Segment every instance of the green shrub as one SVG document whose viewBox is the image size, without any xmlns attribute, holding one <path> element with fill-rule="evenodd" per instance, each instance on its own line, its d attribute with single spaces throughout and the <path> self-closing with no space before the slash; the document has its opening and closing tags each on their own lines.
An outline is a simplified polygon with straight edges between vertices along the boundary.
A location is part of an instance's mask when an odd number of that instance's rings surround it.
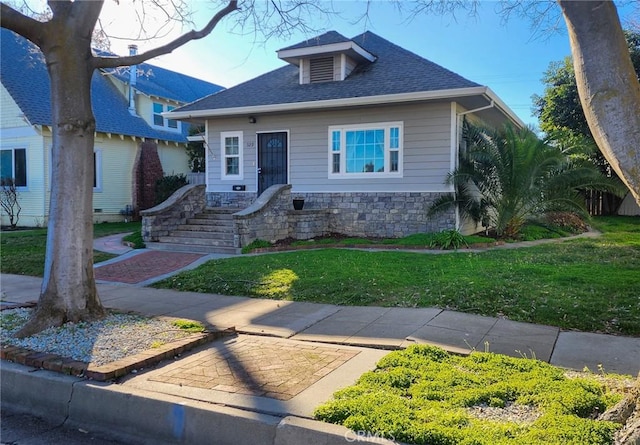
<svg viewBox="0 0 640 445">
<path fill-rule="evenodd" d="M 143 240 L 141 232 L 141 230 L 139 230 L 126 236 L 122 239 L 126 242 L 130 243 L 131 246 L 135 249 L 141 249 L 146 247 L 146 245 Z"/>
<path fill-rule="evenodd" d="M 269 241 L 258 239 L 256 239 L 246 246 L 245 246 L 241 249 L 241 253 L 245 254 L 259 248 L 265 248 L 272 247 L 272 245 Z"/>
<path fill-rule="evenodd" d="M 175 175 L 171 175 L 165 176 L 158 180 L 155 185 L 155 203 L 156 205 L 163 202 L 167 199 L 176 191 L 182 187 L 188 184 L 187 177 L 183 174 L 179 174 Z"/>
<path fill-rule="evenodd" d="M 185 320 L 182 319 L 178 320 L 172 321 L 172 325 L 176 327 L 181 330 L 194 333 L 201 332 L 205 330 L 205 328 L 203 324 L 197 321 L 191 320 Z"/>
<path fill-rule="evenodd" d="M 467 357 L 451 355 L 442 349 L 426 345 L 414 345 L 405 350 L 392 352 L 379 361 L 376 370 L 363 374 L 356 384 L 335 393 L 333 399 L 315 410 L 315 418 L 325 421 L 340 424 L 354 431 L 367 431 L 374 435 L 408 443 L 436 445 L 469 444 L 610 444 L 619 425 L 609 422 L 595 421 L 592 417 L 617 402 L 621 396 L 590 375 L 579 377 L 568 377 L 564 370 L 534 359 L 516 358 L 485 352 L 474 352 Z M 471 408 L 486 407 L 501 409 L 514 404 L 528 406 L 532 416 L 526 419 L 507 417 L 503 420 L 479 418 Z"/>
<path fill-rule="evenodd" d="M 453 229 L 451 230 L 445 230 L 437 233 L 431 242 L 430 247 L 434 248 L 438 247 L 444 250 L 448 250 L 452 249 L 456 250 L 463 246 L 469 247 L 465 238 L 458 230 Z"/>
</svg>

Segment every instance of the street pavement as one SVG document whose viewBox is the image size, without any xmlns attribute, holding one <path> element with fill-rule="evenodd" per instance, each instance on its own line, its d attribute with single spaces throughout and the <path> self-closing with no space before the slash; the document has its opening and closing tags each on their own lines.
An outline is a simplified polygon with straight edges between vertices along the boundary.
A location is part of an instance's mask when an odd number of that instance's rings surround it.
<svg viewBox="0 0 640 445">
<path fill-rule="evenodd" d="M 586 368 L 636 376 L 640 370 L 640 338 L 568 331 L 557 328 L 432 308 L 354 307 L 185 292 L 145 287 L 157 280 L 222 256 L 143 250 L 121 252 L 119 257 L 96 266 L 99 295 L 104 305 L 113 309 L 138 312 L 146 315 L 185 318 L 201 321 L 212 329 L 231 330 L 234 335 L 221 338 L 160 366 L 130 375 L 113 383 L 100 384 L 77 378 L 56 376 L 48 371 L 32 369 L 4 361 L 2 365 L 2 403 L 8 400 L 45 416 L 50 415 L 45 406 L 66 413 L 65 421 L 102 430 L 115 428 L 138 439 L 143 435 L 156 443 L 254 443 L 277 444 L 350 443 L 354 433 L 343 428 L 311 420 L 314 408 L 331 397 L 336 390 L 351 384 L 390 350 L 423 343 L 437 345 L 455 353 L 468 353 L 473 350 L 488 351 L 519 357 L 537 358 L 559 366 L 580 370 Z M 18 303 L 36 300 L 42 283 L 40 278 L 4 274 L 2 278 L 2 300 Z M 117 236 L 97 241 L 96 248 L 113 252 L 120 244 Z M 60 388 L 60 400 L 43 401 L 39 387 Z M 387 443 L 378 438 L 357 438 L 360 443 Z M 207 442 L 207 434 L 215 434 L 216 441 Z M 149 415 L 161 423 L 151 422 Z"/>
</svg>

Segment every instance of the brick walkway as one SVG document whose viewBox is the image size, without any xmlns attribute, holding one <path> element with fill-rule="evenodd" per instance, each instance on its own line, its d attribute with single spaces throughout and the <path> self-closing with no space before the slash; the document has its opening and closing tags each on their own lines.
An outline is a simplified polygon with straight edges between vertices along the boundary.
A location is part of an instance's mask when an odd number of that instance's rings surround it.
<svg viewBox="0 0 640 445">
<path fill-rule="evenodd" d="M 152 377 L 148 380 L 164 383 L 250 395 L 268 397 L 280 400 L 289 400 L 360 353 L 338 347 L 319 346 L 312 343 L 306 343 L 266 337 L 240 336 L 233 340 L 221 341 L 212 344 L 205 350 L 183 358 L 174 364 L 168 366 L 166 372 Z"/>
<path fill-rule="evenodd" d="M 115 263 L 95 268 L 95 278 L 99 280 L 132 284 L 140 283 L 147 280 L 182 268 L 205 256 L 201 254 L 174 252 L 156 251 L 148 251 Z"/>
</svg>

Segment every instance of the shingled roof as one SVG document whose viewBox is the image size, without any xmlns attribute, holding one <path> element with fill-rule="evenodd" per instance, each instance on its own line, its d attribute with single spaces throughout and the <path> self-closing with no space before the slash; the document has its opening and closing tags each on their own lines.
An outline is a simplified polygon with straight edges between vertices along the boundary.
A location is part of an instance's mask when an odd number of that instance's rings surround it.
<svg viewBox="0 0 640 445">
<path fill-rule="evenodd" d="M 343 42 L 351 40 L 378 58 L 374 62 L 361 65 L 342 81 L 303 84 L 299 84 L 298 68 L 290 64 L 238 85 L 174 110 L 182 114 L 194 111 L 240 108 L 283 104 L 377 96 L 479 87 L 480 85 L 396 45 L 368 31 L 349 40 L 333 30 L 323 35 L 286 48 L 285 50 Z"/>
<path fill-rule="evenodd" d="M 27 120 L 33 125 L 51 126 L 52 122 L 50 103 L 51 99 L 49 79 L 43 56 L 36 46 L 25 39 L 9 30 L 2 28 L 0 32 L 1 57 L 0 72 L 2 83 L 24 113 Z M 100 132 L 175 142 L 186 142 L 188 128 L 184 124 L 182 133 L 158 130 L 152 127 L 141 117 L 131 115 L 128 109 L 128 101 L 107 77 L 112 74 L 128 84 L 128 68 L 108 75 L 100 71 L 93 72 L 91 89 L 93 109 L 96 120 L 96 130 Z M 220 86 L 148 64 L 141 64 L 139 70 L 146 75 L 139 76 L 136 88 L 145 94 L 173 100 L 185 103 L 223 89 Z"/>
</svg>

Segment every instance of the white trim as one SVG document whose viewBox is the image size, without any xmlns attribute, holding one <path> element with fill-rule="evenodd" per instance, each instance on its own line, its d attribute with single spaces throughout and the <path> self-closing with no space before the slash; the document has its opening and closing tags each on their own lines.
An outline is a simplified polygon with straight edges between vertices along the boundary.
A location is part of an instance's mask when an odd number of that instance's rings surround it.
<svg viewBox="0 0 640 445">
<path fill-rule="evenodd" d="M 93 151 L 95 158 L 95 174 L 96 184 L 94 188 L 93 186 L 93 191 L 99 193 L 103 191 L 103 178 L 102 169 L 103 165 L 102 158 L 102 149 L 95 146 Z"/>
<path fill-rule="evenodd" d="M 328 126 L 328 179 L 357 179 L 380 180 L 387 178 L 403 178 L 404 129 L 402 120 L 393 122 L 387 122 L 341 125 Z M 384 152 L 383 157 L 384 172 L 347 173 L 346 168 L 346 132 L 350 130 L 384 130 Z M 333 132 L 340 131 L 340 173 L 333 173 Z M 390 150 L 390 128 L 399 128 L 399 148 L 396 150 Z M 388 171 L 390 164 L 390 151 L 398 151 L 398 171 L 394 172 Z"/>
<path fill-rule="evenodd" d="M 244 162 L 243 157 L 243 131 L 229 131 L 220 133 L 221 165 L 221 181 L 234 181 L 243 180 L 243 166 Z M 236 155 L 230 156 L 227 155 L 225 149 L 225 139 L 236 137 L 238 138 L 238 164 L 239 162 L 238 171 L 238 175 L 230 175 L 226 173 L 226 161 L 227 157 L 236 157 Z"/>
<path fill-rule="evenodd" d="M 210 155 L 209 138 L 209 125 L 208 121 L 205 121 L 205 134 L 204 138 L 205 138 L 204 144 L 205 152 L 205 193 L 210 191 L 210 187 L 209 176 L 210 173 L 209 168 L 210 158 L 213 154 Z"/>
<path fill-rule="evenodd" d="M 460 118 L 457 112 L 457 102 L 451 102 L 450 131 L 451 142 L 450 155 L 451 155 L 450 162 L 450 173 L 456 170 L 458 162 L 460 140 L 459 139 L 459 128 L 458 123 Z M 460 230 L 461 226 L 461 222 L 458 205 L 455 209 L 455 229 Z M 448 185 L 449 193 L 455 193 L 455 188 L 453 184 Z"/>
<path fill-rule="evenodd" d="M 11 165 L 12 175 L 11 179 L 15 179 L 15 171 L 16 163 L 15 150 L 25 150 L 25 179 L 26 185 L 22 186 L 16 186 L 16 191 L 28 191 L 30 182 L 29 173 L 30 169 L 28 156 L 29 152 L 29 147 L 25 144 L 13 143 L 15 144 L 4 144 L 0 145 L 0 151 L 10 150 L 12 152 L 11 159 Z"/>
<path fill-rule="evenodd" d="M 23 127 L 18 127 L 6 128 L 0 129 L 0 139 L 27 137 L 39 136 L 40 134 L 36 131 L 34 127 L 30 126 L 25 126 Z"/>
<path fill-rule="evenodd" d="M 150 124 L 152 128 L 166 131 L 174 133 L 182 133 L 182 122 L 172 115 L 169 118 L 169 114 L 173 112 L 171 111 L 180 105 L 175 106 L 172 104 L 160 101 L 152 100 L 151 111 L 152 112 Z M 163 120 L 163 125 L 157 125 L 155 122 L 155 116 L 157 115 L 161 116 Z M 154 104 L 158 104 L 162 105 L 163 111 L 156 113 L 154 109 Z M 169 124 L 169 120 L 176 121 L 176 128 L 170 127 Z M 173 107 L 170 111 L 168 107 Z"/>
<path fill-rule="evenodd" d="M 259 186 L 258 166 L 260 165 L 259 155 L 258 134 L 282 133 L 286 133 L 286 153 L 287 157 L 286 162 L 286 168 L 287 184 L 291 184 L 291 179 L 290 158 L 291 154 L 290 141 L 290 129 L 283 129 L 281 130 L 264 130 L 256 131 L 255 150 L 255 190 L 252 191 L 257 193 Z"/>
<path fill-rule="evenodd" d="M 299 59 L 321 54 L 334 53 L 342 53 L 352 51 L 362 58 L 370 62 L 376 61 L 376 57 L 352 41 L 348 41 L 331 44 L 306 47 L 290 49 L 276 50 L 278 58 L 285 60 L 291 63 L 290 59 Z"/>
<path fill-rule="evenodd" d="M 526 126 L 514 112 L 486 86 L 420 92 L 346 98 L 314 101 L 293 103 L 262 105 L 229 108 L 209 109 L 186 111 L 173 111 L 172 114 L 175 119 L 193 119 L 215 117 L 228 117 L 238 115 L 276 112 L 310 110 L 344 107 L 374 105 L 460 98 L 474 96 L 484 96 L 487 101 L 494 101 L 496 107 L 508 117 L 515 124 L 520 127 Z"/>
<path fill-rule="evenodd" d="M 488 87 L 472 87 L 468 88 L 409 93 L 345 98 L 292 103 L 213 109 L 186 111 L 172 111 L 176 119 L 184 119 L 239 115 L 249 113 L 308 110 L 352 106 L 371 105 L 444 99 L 479 95 L 483 95 Z"/>
</svg>

